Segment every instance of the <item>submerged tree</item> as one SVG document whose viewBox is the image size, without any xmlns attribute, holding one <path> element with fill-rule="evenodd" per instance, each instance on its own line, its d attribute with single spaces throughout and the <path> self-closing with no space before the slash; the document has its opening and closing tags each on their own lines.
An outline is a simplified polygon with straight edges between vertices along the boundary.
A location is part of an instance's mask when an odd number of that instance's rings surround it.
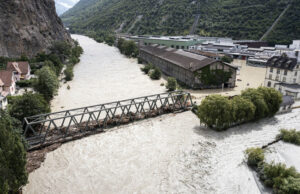
<svg viewBox="0 0 300 194">
<path fill-rule="evenodd" d="M 232 108 L 230 100 L 226 97 L 224 97 L 220 95 L 210 95 L 203 100 L 201 104 L 198 108 L 198 116 L 201 122 L 205 123 L 208 127 L 214 128 L 218 130 L 222 130 L 227 128 L 231 125 L 233 121 L 232 116 Z"/>
<path fill-rule="evenodd" d="M 276 114 L 280 108 L 280 104 L 282 103 L 282 94 L 278 91 L 273 88 L 264 87 L 260 87 L 256 90 L 262 94 L 265 101 L 268 107 L 269 115 L 270 116 L 272 116 Z"/>
<path fill-rule="evenodd" d="M 232 111 L 234 123 L 241 123 L 249 121 L 253 119 L 255 114 L 256 107 L 254 105 L 250 100 L 243 98 L 240 96 L 235 96 L 232 100 Z"/>
<path fill-rule="evenodd" d="M 255 89 L 250 88 L 242 92 L 242 97 L 247 99 L 251 101 L 255 106 L 256 108 L 255 112 L 254 119 L 260 119 L 265 117 L 269 115 L 269 110 L 267 105 L 264 99 L 264 95 L 256 89 Z"/>
<path fill-rule="evenodd" d="M 175 78 L 173 77 L 168 77 L 166 87 L 168 90 L 169 91 L 175 91 L 177 86 L 177 82 Z"/>
</svg>

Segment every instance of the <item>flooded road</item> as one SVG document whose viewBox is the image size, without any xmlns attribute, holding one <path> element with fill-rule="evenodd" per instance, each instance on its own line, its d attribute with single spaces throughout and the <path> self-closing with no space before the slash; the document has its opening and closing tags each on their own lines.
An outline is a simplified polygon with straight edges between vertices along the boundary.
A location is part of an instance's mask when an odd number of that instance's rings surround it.
<svg viewBox="0 0 300 194">
<path fill-rule="evenodd" d="M 29 183 L 24 189 L 24 194 L 70 194 L 93 193 L 97 194 L 126 193 L 201 193 L 236 194 L 247 193 L 251 194 L 260 193 L 252 173 L 244 162 L 244 150 L 250 147 L 263 145 L 273 140 L 281 128 L 300 128 L 300 110 L 295 110 L 291 113 L 233 128 L 221 133 L 200 127 L 198 118 L 191 112 L 166 115 L 152 119 L 141 121 L 115 128 L 107 132 L 65 144 L 56 150 L 48 154 L 45 161 L 40 168 L 29 175 Z M 52 105 L 54 110 L 58 110 L 95 104 L 156 93 L 164 91 L 164 87 L 159 86 L 162 81 L 152 81 L 139 70 L 139 66 L 134 60 L 128 59 L 119 54 L 118 49 L 97 43 L 87 37 L 79 36 L 74 36 L 82 46 L 85 52 L 81 59 L 81 63 L 75 67 L 75 79 L 70 84 L 72 90 L 67 90 L 65 84 L 60 90 Z"/>
</svg>

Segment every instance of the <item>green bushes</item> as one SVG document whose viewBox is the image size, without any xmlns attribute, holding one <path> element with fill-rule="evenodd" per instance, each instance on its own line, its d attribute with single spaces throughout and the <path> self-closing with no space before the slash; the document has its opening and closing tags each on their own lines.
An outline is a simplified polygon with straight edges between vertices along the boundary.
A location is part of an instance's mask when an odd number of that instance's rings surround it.
<svg viewBox="0 0 300 194">
<path fill-rule="evenodd" d="M 149 64 L 145 65 L 145 66 L 141 68 L 141 72 L 142 71 L 146 74 L 147 74 L 151 71 L 150 70 L 154 68 L 154 66 L 150 64 Z"/>
<path fill-rule="evenodd" d="M 66 81 L 70 81 L 73 80 L 74 75 L 73 70 L 73 66 L 71 65 L 67 65 L 67 68 L 64 70 L 65 78 Z"/>
<path fill-rule="evenodd" d="M 158 80 L 161 78 L 162 74 L 159 68 L 156 67 L 151 64 L 149 64 L 145 65 L 145 66 L 141 68 L 141 71 L 145 72 L 144 73 L 149 75 L 151 79 Z"/>
<path fill-rule="evenodd" d="M 173 77 L 168 77 L 167 81 L 166 88 L 168 91 L 175 91 L 177 87 L 177 82 L 175 78 Z"/>
<path fill-rule="evenodd" d="M 300 194 L 300 175 L 294 167 L 287 168 L 285 164 L 280 163 L 276 164 L 273 162 L 269 164 L 264 161 L 264 151 L 260 148 L 250 148 L 245 151 L 246 154 L 247 164 L 255 170 L 256 170 L 258 174 L 260 179 L 267 187 L 271 187 L 275 194 Z"/>
<path fill-rule="evenodd" d="M 33 84 L 35 80 L 33 77 L 32 79 L 28 80 L 21 80 L 17 82 L 16 81 L 16 85 L 22 88 L 25 87 L 33 87 Z"/>
<path fill-rule="evenodd" d="M 139 52 L 138 48 L 135 42 L 133 41 L 128 41 L 122 38 L 121 37 L 118 41 L 117 47 L 118 47 L 121 53 L 129 57 L 137 57 Z"/>
<path fill-rule="evenodd" d="M 291 130 L 282 129 L 281 128 L 279 136 L 278 134 L 277 137 L 279 139 L 283 138 L 282 139 L 283 141 L 294 144 L 299 145 L 300 145 L 300 131 L 296 131 L 295 129 Z"/>
<path fill-rule="evenodd" d="M 260 178 L 264 183 L 267 186 L 273 188 L 274 192 L 274 193 L 283 194 L 289 193 L 294 194 L 300 193 L 300 175 L 296 170 L 294 167 L 287 168 L 285 164 L 280 164 L 282 163 L 276 164 L 273 163 L 269 164 L 265 163 L 260 167 L 259 172 Z"/>
<path fill-rule="evenodd" d="M 162 74 L 160 70 L 156 67 L 152 70 L 150 70 L 150 78 L 155 80 L 159 80 L 161 78 L 161 74 Z"/>
<path fill-rule="evenodd" d="M 26 117 L 50 112 L 50 104 L 46 101 L 42 95 L 35 93 L 37 94 L 29 93 L 25 93 L 24 95 L 20 96 L 16 96 L 10 97 L 9 102 L 8 111 L 11 116 L 21 121 Z"/>
<path fill-rule="evenodd" d="M 261 87 L 257 89 L 248 89 L 242 92 L 242 95 L 233 97 L 232 99 L 218 95 L 211 95 L 204 99 L 198 109 L 198 116 L 201 122 L 212 128 L 219 130 L 224 130 L 234 125 L 241 124 L 247 122 L 256 120 L 270 116 L 273 116 L 279 109 L 282 99 L 282 97 L 280 93 L 274 89 Z"/>
<path fill-rule="evenodd" d="M 248 165 L 254 167 L 258 167 L 259 164 L 264 161 L 264 153 L 263 149 L 259 148 L 250 148 L 246 150 L 247 162 Z"/>
</svg>

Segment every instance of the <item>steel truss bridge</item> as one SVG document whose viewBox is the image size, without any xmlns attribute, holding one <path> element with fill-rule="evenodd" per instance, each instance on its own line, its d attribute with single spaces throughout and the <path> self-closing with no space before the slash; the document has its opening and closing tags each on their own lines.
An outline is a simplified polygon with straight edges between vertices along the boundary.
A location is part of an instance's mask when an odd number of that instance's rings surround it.
<svg viewBox="0 0 300 194">
<path fill-rule="evenodd" d="M 106 131 L 105 129 L 139 120 L 173 112 L 184 111 L 189 110 L 193 105 L 192 99 L 190 93 L 179 91 L 176 92 L 164 93 L 130 99 L 85 107 L 46 114 L 37 115 L 25 118 L 23 123 L 24 129 L 24 136 L 29 146 L 28 150 L 32 150 L 37 149 L 51 145 L 55 143 L 61 143 L 69 141 L 93 134 Z"/>
</svg>

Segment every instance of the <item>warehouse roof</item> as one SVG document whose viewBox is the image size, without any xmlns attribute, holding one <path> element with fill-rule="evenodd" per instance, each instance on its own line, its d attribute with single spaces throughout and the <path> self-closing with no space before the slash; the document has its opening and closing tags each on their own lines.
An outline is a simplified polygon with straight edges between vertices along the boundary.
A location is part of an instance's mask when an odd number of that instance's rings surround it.
<svg viewBox="0 0 300 194">
<path fill-rule="evenodd" d="M 191 71 L 195 71 L 200 69 L 215 62 L 216 62 L 216 60 L 200 55 L 184 51 L 157 45 L 150 45 L 148 46 L 142 46 L 141 45 L 140 50 L 146 52 L 162 59 L 166 60 L 183 68 Z"/>
</svg>

